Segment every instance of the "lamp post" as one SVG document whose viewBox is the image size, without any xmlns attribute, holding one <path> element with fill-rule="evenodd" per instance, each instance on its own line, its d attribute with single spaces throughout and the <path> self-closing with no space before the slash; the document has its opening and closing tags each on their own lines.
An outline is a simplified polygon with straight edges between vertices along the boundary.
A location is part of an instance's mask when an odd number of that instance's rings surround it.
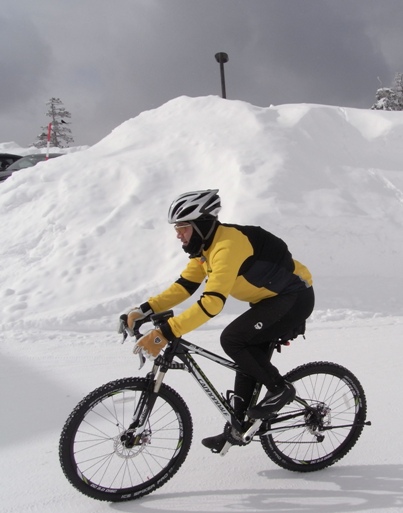
<svg viewBox="0 0 403 513">
<path fill-rule="evenodd" d="M 214 55 L 216 60 L 220 65 L 221 84 L 222 94 L 222 98 L 226 98 L 225 76 L 224 73 L 224 63 L 228 62 L 229 58 L 227 53 L 221 52 L 220 52 Z"/>
</svg>

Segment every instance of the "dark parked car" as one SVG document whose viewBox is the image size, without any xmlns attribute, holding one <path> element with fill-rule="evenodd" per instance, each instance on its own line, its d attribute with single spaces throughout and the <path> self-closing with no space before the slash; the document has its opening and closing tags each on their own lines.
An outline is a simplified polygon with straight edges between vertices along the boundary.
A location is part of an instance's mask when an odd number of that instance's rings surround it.
<svg viewBox="0 0 403 513">
<path fill-rule="evenodd" d="M 46 160 L 46 154 L 42 153 L 40 154 L 35 154 L 27 155 L 17 160 L 9 166 L 4 170 L 0 172 L 0 181 L 4 181 L 11 176 L 11 174 L 21 169 L 27 168 L 35 166 L 39 162 Z M 55 158 L 60 156 L 64 154 L 50 153 L 48 158 Z"/>
<path fill-rule="evenodd" d="M 18 155 L 7 153 L 0 153 L 0 171 L 3 171 L 16 161 L 22 158 L 20 155 Z"/>
</svg>

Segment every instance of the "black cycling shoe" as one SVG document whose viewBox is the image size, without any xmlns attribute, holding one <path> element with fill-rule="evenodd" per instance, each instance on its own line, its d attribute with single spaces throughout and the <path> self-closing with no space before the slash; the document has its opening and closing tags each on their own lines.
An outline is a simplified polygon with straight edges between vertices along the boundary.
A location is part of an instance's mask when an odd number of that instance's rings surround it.
<svg viewBox="0 0 403 513">
<path fill-rule="evenodd" d="M 294 400 L 296 393 L 294 386 L 290 383 L 286 382 L 284 386 L 274 391 L 268 391 L 262 401 L 261 401 L 255 406 L 251 408 L 246 412 L 249 418 L 258 419 L 267 419 L 274 413 L 279 411 L 284 406 Z"/>
<path fill-rule="evenodd" d="M 224 432 L 218 435 L 202 439 L 202 444 L 213 452 L 219 454 L 224 447 L 227 441 L 232 445 L 237 445 L 239 446 L 247 444 L 241 439 L 241 434 L 236 431 L 229 423 L 226 423 L 224 430 Z"/>
<path fill-rule="evenodd" d="M 202 444 L 206 447 L 212 450 L 212 452 L 217 453 L 221 452 L 224 446 L 227 441 L 227 439 L 224 433 L 214 436 L 208 437 L 204 439 L 202 439 Z"/>
</svg>

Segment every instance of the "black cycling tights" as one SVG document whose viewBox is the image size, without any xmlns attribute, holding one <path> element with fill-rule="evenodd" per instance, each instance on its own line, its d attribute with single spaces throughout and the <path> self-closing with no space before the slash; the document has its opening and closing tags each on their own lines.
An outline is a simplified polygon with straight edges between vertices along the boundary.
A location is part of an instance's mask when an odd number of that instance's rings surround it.
<svg viewBox="0 0 403 513">
<path fill-rule="evenodd" d="M 238 317 L 224 329 L 221 335 L 221 344 L 225 353 L 235 361 L 248 376 L 237 373 L 235 381 L 235 395 L 240 397 L 244 400 L 236 403 L 237 414 L 242 414 L 241 410 L 248 405 L 256 382 L 260 382 L 270 390 L 274 389 L 276 385 L 281 384 L 283 380 L 277 368 L 271 364 L 269 352 L 270 348 L 270 341 L 277 339 L 292 329 L 300 325 L 311 315 L 314 305 L 314 295 L 313 288 L 311 287 L 299 292 L 285 295 L 280 295 L 260 301 Z"/>
</svg>

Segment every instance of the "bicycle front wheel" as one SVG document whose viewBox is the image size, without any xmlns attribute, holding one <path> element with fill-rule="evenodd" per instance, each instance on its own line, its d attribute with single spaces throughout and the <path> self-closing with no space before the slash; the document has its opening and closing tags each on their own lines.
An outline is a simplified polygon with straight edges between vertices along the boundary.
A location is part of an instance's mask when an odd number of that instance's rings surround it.
<svg viewBox="0 0 403 513">
<path fill-rule="evenodd" d="M 187 455 L 191 444 L 193 431 L 191 415 L 187 406 L 181 397 L 169 386 L 162 383 L 146 429 L 132 447 L 125 447 L 125 432 L 130 426 L 135 409 L 142 394 L 147 388 L 148 380 L 144 378 L 126 378 L 111 382 L 95 390 L 82 400 L 73 411 L 67 420 L 61 435 L 59 449 L 60 462 L 64 473 L 72 485 L 86 495 L 96 499 L 114 502 L 134 499 L 152 492 L 163 485 L 177 472 Z"/>
<path fill-rule="evenodd" d="M 295 400 L 280 411 L 276 419 L 272 421 L 269 432 L 259 438 L 267 455 L 278 465 L 288 470 L 306 472 L 323 469 L 335 463 L 347 454 L 357 441 L 363 429 L 366 417 L 367 405 L 363 388 L 354 374 L 340 365 L 328 362 L 314 362 L 297 367 L 285 376 L 286 380 L 292 382 L 296 389 L 296 396 L 303 401 Z"/>
</svg>

